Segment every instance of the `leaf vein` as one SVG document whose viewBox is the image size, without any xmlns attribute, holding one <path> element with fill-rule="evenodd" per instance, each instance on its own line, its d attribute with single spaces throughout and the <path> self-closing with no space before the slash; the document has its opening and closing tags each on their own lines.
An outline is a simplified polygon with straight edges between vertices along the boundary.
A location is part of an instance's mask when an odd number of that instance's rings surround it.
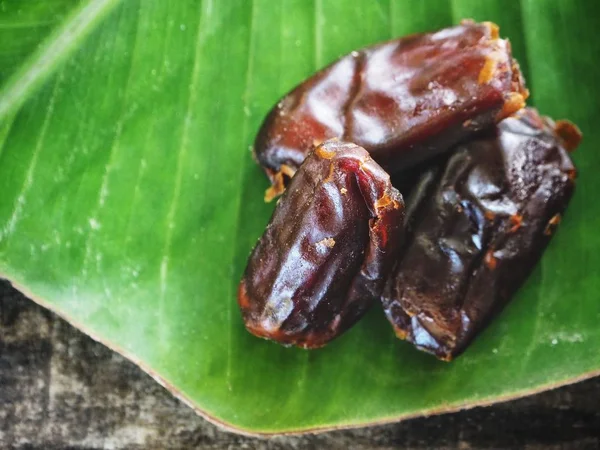
<svg viewBox="0 0 600 450">
<path fill-rule="evenodd" d="M 29 166 L 26 174 L 25 179 L 18 196 L 16 198 L 12 214 L 7 223 L 4 230 L 0 231 L 0 240 L 13 234 L 17 224 L 21 217 L 26 201 L 25 197 L 33 185 L 35 171 L 47 132 L 50 120 L 54 110 L 57 94 L 58 96 L 59 86 L 63 80 L 64 72 L 61 72 L 57 80 L 54 85 L 52 92 L 44 118 Z"/>
<path fill-rule="evenodd" d="M 199 78 L 200 70 L 200 63 L 204 36 L 202 32 L 204 22 L 203 17 L 203 13 L 206 0 L 200 1 L 200 7 L 197 33 L 195 45 L 194 60 L 189 85 L 188 100 L 178 152 L 174 186 L 169 210 L 167 214 L 166 223 L 166 233 L 163 251 L 163 256 L 160 266 L 160 290 L 158 311 L 159 327 L 159 334 L 163 339 L 166 334 L 163 318 L 164 314 L 164 304 L 168 281 L 169 264 L 173 233 L 176 226 L 175 219 L 181 190 L 181 186 L 183 171 L 183 164 L 189 145 L 189 135 L 192 122 L 192 118 L 194 106 L 197 100 L 197 82 Z"/>
<path fill-rule="evenodd" d="M 90 0 L 72 13 L 64 25 L 51 35 L 27 61 L 24 66 L 13 74 L 0 92 L 0 120 L 2 120 L 21 106 L 32 91 L 51 75 L 61 62 L 75 50 L 78 43 L 88 35 L 95 27 L 121 0 Z"/>
<path fill-rule="evenodd" d="M 135 36 L 133 43 L 127 77 L 123 94 L 123 100 L 120 113 L 115 128 L 115 132 L 109 153 L 107 164 L 104 171 L 95 208 L 89 219 L 90 229 L 86 237 L 84 258 L 82 270 L 82 275 L 86 277 L 91 256 L 93 238 L 99 227 L 98 216 L 104 207 L 109 191 L 109 178 L 114 166 L 114 159 L 120 147 L 120 141 L 123 128 L 127 118 L 126 109 L 127 101 L 133 73 L 134 58 L 139 39 L 139 22 L 137 22 Z M 101 261 L 97 257 L 97 264 Z M 138 11 L 138 20 L 139 18 L 139 9 Z"/>
<path fill-rule="evenodd" d="M 256 10 L 256 0 L 251 0 L 251 10 L 249 22 L 249 39 L 248 60 L 246 70 L 244 97 L 244 111 L 249 111 L 250 105 L 249 99 L 252 79 L 252 74 L 254 66 Z M 227 314 L 229 324 L 228 348 L 226 372 L 226 384 L 230 390 L 232 390 L 231 379 L 233 359 L 233 328 L 234 324 L 233 315 L 233 301 L 232 297 L 234 296 L 233 283 L 231 283 L 229 294 L 227 298 L 228 309 Z M 237 201 L 238 203 L 236 208 L 237 214 L 235 219 L 237 236 L 239 236 L 239 232 L 242 218 L 241 210 L 242 206 L 241 195 L 239 195 Z M 249 114 L 245 113 L 242 126 L 242 139 L 247 143 L 249 136 Z M 246 158 L 245 154 L 241 165 L 240 163 L 240 169 L 237 179 L 243 178 L 243 169 Z M 235 250 L 232 258 L 237 258 Z"/>
</svg>

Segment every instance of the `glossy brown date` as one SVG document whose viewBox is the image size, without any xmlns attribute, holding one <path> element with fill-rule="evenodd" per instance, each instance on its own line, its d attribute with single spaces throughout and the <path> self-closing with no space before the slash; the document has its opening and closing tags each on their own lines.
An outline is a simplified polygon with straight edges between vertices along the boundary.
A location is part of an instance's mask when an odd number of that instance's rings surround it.
<svg viewBox="0 0 600 450">
<path fill-rule="evenodd" d="M 576 170 L 565 149 L 573 149 L 578 145 L 581 135 L 575 126 L 565 121 L 554 122 L 541 116 L 534 109 L 525 109 L 499 124 L 496 135 L 470 142 L 459 147 L 444 164 L 427 172 L 407 200 L 406 240 L 393 273 L 386 285 L 382 300 L 385 311 L 398 337 L 410 341 L 420 349 L 433 353 L 440 359 L 449 360 L 462 352 L 472 339 L 507 302 L 522 284 L 539 259 L 560 220 L 573 192 Z"/>
<path fill-rule="evenodd" d="M 308 348 L 320 347 L 352 326 L 380 296 L 385 281 L 393 265 L 403 227 L 404 203 L 401 195 L 392 186 L 388 175 L 373 161 L 365 150 L 355 145 L 332 140 L 321 144 L 306 158 L 278 203 L 266 229 L 253 251 L 239 287 L 238 300 L 247 329 L 255 335 L 285 344 Z"/>
<path fill-rule="evenodd" d="M 315 144 L 336 137 L 364 147 L 385 170 L 392 173 L 415 164 L 447 150 L 459 141 L 520 109 L 528 95 L 517 62 L 512 58 L 509 42 L 498 37 L 498 27 L 486 21 L 480 24 L 465 20 L 461 25 L 431 33 L 413 35 L 362 49 L 340 59 L 311 77 L 282 98 L 267 116 L 257 136 L 254 146 L 255 156 L 273 184 L 264 197 L 269 200 L 282 192 L 287 182 Z"/>
</svg>

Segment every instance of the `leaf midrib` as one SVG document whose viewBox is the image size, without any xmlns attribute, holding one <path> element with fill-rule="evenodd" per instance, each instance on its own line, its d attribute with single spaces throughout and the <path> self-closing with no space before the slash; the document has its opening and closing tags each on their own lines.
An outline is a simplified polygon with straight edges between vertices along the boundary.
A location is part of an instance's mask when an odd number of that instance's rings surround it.
<svg viewBox="0 0 600 450">
<path fill-rule="evenodd" d="M 103 21 L 114 8 L 120 4 L 121 0 L 88 0 L 73 11 L 60 27 L 41 43 L 37 51 L 27 58 L 19 68 L 13 73 L 0 90 L 0 124 L 4 121 L 19 108 L 40 85 L 82 44 L 87 36 Z"/>
</svg>

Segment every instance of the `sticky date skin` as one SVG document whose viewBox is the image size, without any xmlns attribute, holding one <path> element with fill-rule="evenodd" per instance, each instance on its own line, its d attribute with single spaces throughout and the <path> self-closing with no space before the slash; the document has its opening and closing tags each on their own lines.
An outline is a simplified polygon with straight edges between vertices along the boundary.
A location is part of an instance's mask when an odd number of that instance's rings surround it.
<svg viewBox="0 0 600 450">
<path fill-rule="evenodd" d="M 398 337 L 410 341 L 420 349 L 433 353 L 440 359 L 449 360 L 461 353 L 472 339 L 507 302 L 522 284 L 543 253 L 572 195 L 576 171 L 566 150 L 576 148 L 580 138 L 578 128 L 565 121 L 554 122 L 539 116 L 535 110 L 526 109 L 500 123 L 495 135 L 470 142 L 459 147 L 445 163 L 425 173 L 407 201 L 407 229 L 401 255 L 386 285 L 382 299 L 385 312 Z"/>
<path fill-rule="evenodd" d="M 299 166 L 315 143 L 337 137 L 364 147 L 385 170 L 392 174 L 447 150 L 459 141 L 511 114 L 523 106 L 527 94 L 518 65 L 513 59 L 508 41 L 498 38 L 498 28 L 495 24 L 464 21 L 461 25 L 431 33 L 413 35 L 366 48 L 345 56 L 311 77 L 282 98 L 267 116 L 257 136 L 254 147 L 255 157 L 270 178 L 275 190 L 267 196 L 272 197 L 282 192 L 285 182 Z"/>
<path fill-rule="evenodd" d="M 371 159 L 366 151 L 358 146 L 337 141 L 327 141 L 315 149 L 306 159 L 293 178 L 288 188 L 277 204 L 269 224 L 250 256 L 246 270 L 239 286 L 238 301 L 247 329 L 257 336 L 305 348 L 320 347 L 353 325 L 380 296 L 385 280 L 392 268 L 403 226 L 404 204 L 400 193 L 392 187 L 388 175 Z"/>
</svg>

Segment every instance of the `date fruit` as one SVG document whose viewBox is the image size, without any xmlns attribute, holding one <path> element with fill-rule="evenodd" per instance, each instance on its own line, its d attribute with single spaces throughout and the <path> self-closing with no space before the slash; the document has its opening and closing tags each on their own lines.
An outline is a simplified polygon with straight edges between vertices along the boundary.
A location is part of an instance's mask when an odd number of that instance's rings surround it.
<svg viewBox="0 0 600 450">
<path fill-rule="evenodd" d="M 320 347 L 352 326 L 380 296 L 386 279 L 393 266 L 403 228 L 404 204 L 401 194 L 391 185 L 389 177 L 365 150 L 353 144 L 330 140 L 317 147 L 306 159 L 293 178 L 288 188 L 277 204 L 268 226 L 251 254 L 238 291 L 238 300 L 246 327 L 252 334 L 288 345 L 310 348 Z"/>
<path fill-rule="evenodd" d="M 376 162 L 392 174 L 450 149 L 453 145 L 522 108 L 528 95 L 517 63 L 512 57 L 509 41 L 499 38 L 499 28 L 490 22 L 478 23 L 463 21 L 461 25 L 430 33 L 413 35 L 365 48 L 345 56 L 308 79 L 282 98 L 267 116 L 257 136 L 254 146 L 255 157 L 273 183 L 264 197 L 268 201 L 283 192 L 286 184 L 314 145 L 334 137 L 354 143 L 365 148 Z"/>
<path fill-rule="evenodd" d="M 581 135 L 577 127 L 566 121 L 553 122 L 549 119 L 540 117 L 534 109 L 525 109 L 499 123 L 495 135 L 472 141 L 458 147 L 442 166 L 428 170 L 407 201 L 407 230 L 400 256 L 382 296 L 382 302 L 387 316 L 399 338 L 408 340 L 420 349 L 433 353 L 440 359 L 449 360 L 459 354 L 520 287 L 541 256 L 562 216 L 573 192 L 576 170 L 567 152 L 578 146 Z"/>
</svg>

